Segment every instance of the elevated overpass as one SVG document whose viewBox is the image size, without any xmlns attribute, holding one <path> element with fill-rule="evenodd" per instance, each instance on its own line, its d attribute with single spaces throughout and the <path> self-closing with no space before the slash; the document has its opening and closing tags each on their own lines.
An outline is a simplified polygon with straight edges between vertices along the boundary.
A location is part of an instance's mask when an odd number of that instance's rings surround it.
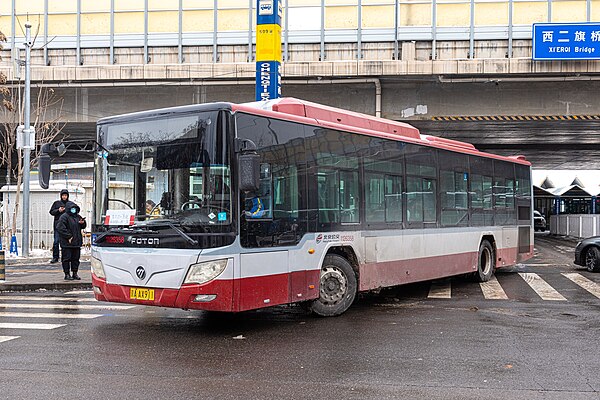
<svg viewBox="0 0 600 400">
<path fill-rule="evenodd" d="M 284 9 L 282 88 L 284 96 L 291 96 L 412 123 L 426 133 L 472 142 L 479 148 L 505 154 L 525 154 L 539 168 L 595 168 L 600 146 L 595 143 L 598 130 L 600 75 L 600 61 L 531 61 L 531 24 L 535 22 L 587 21 L 600 20 L 600 2 L 589 0 L 556 1 L 511 0 L 492 2 L 473 0 L 431 0 L 413 1 L 377 0 L 287 0 Z M 95 120 L 105 116 L 153 108 L 212 101 L 254 101 L 255 0 L 233 0 L 162 2 L 130 1 L 126 6 L 110 0 L 57 2 L 14 0 L 0 3 L 0 28 L 8 38 L 0 67 L 12 85 L 20 84 L 13 65 L 23 41 L 20 26 L 27 16 L 39 29 L 32 57 L 34 86 L 52 87 L 65 101 L 62 112 L 55 110 L 51 114 L 69 122 L 64 132 L 72 138 L 93 137 Z"/>
</svg>

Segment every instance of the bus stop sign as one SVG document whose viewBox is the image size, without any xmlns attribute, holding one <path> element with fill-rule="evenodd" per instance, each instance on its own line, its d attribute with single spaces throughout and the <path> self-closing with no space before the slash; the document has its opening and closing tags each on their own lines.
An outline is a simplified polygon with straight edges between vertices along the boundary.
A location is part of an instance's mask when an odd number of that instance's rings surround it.
<svg viewBox="0 0 600 400">
<path fill-rule="evenodd" d="M 532 52 L 533 60 L 589 60 L 600 59 L 600 23 L 568 23 L 564 24 L 544 23 L 533 24 L 533 50 Z"/>
</svg>

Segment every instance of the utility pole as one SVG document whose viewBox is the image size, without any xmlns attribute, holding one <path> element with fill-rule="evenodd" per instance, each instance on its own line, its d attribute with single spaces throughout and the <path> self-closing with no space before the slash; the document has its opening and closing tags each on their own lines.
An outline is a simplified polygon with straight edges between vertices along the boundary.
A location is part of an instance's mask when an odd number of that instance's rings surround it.
<svg viewBox="0 0 600 400">
<path fill-rule="evenodd" d="M 30 136 L 31 132 L 30 119 L 30 74 L 31 52 L 32 43 L 31 40 L 31 25 L 28 21 L 25 25 L 26 31 L 26 39 L 25 46 L 26 50 L 25 71 L 24 112 L 23 151 L 23 203 L 22 244 L 22 254 L 25 258 L 29 256 L 29 222 L 30 200 L 30 152 L 32 147 L 36 143 L 31 143 Z"/>
</svg>

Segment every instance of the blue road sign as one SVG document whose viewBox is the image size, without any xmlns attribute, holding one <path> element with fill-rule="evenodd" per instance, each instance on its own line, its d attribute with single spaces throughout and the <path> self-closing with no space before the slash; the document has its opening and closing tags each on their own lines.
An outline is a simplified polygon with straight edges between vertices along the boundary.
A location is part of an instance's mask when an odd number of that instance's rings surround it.
<svg viewBox="0 0 600 400">
<path fill-rule="evenodd" d="M 533 60 L 587 60 L 600 59 L 600 23 L 570 23 L 564 24 L 542 23 L 533 24 L 533 52 L 532 50 Z"/>
<path fill-rule="evenodd" d="M 18 248 L 17 239 L 15 235 L 12 235 L 10 245 L 10 253 L 18 256 Z"/>
<path fill-rule="evenodd" d="M 280 61 L 256 61 L 256 100 L 260 101 L 276 99 L 281 97 L 281 86 Z"/>
</svg>

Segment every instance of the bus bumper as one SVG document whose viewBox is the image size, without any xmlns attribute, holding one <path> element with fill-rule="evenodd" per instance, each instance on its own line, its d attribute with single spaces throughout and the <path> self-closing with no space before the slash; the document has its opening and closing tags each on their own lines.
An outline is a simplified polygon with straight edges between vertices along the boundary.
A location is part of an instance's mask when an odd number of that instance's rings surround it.
<svg viewBox="0 0 600 400">
<path fill-rule="evenodd" d="M 194 309 L 214 311 L 234 311 L 233 304 L 233 280 L 215 280 L 201 285 L 195 284 L 183 285 L 178 289 L 157 288 L 143 287 L 137 287 L 113 284 L 108 284 L 106 280 L 98 278 L 92 273 L 92 282 L 95 299 L 99 301 L 134 304 L 163 307 L 187 309 Z M 152 291 L 151 300 L 131 299 L 132 289 L 142 289 Z"/>
</svg>

